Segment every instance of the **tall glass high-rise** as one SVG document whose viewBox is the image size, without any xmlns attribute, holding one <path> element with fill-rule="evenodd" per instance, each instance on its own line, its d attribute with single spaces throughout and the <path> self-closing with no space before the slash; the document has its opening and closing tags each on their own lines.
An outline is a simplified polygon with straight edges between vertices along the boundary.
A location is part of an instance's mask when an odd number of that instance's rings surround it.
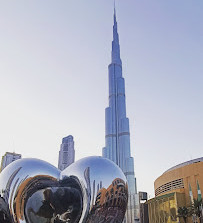
<svg viewBox="0 0 203 223">
<path fill-rule="evenodd" d="M 130 139 L 129 120 L 126 116 L 125 84 L 125 81 L 122 75 L 122 62 L 120 56 L 120 52 L 119 37 L 117 27 L 116 13 L 114 8 L 114 15 L 113 36 L 111 58 L 111 63 L 108 68 L 109 70 L 109 107 L 106 108 L 105 113 L 105 146 L 102 152 L 102 156 L 111 160 L 117 164 L 123 171 L 127 179 L 128 183 L 129 199 L 126 220 L 129 223 L 134 222 L 135 219 L 137 219 L 139 214 L 138 211 L 139 204 L 136 186 L 136 180 L 134 172 L 134 159 L 131 155 L 130 144 Z"/>
<path fill-rule="evenodd" d="M 68 136 L 63 138 L 59 153 L 58 168 L 61 170 L 63 170 L 75 161 L 75 156 L 74 143 L 73 136 L 71 135 Z"/>
</svg>

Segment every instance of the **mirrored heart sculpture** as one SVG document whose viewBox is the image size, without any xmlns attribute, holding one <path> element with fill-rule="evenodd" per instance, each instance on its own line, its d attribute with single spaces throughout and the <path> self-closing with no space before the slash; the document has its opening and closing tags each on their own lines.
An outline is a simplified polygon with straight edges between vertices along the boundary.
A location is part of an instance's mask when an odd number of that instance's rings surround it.
<svg viewBox="0 0 203 223">
<path fill-rule="evenodd" d="M 95 156 L 91 156 L 80 160 L 72 164 L 63 171 L 61 171 L 52 165 L 42 160 L 26 158 L 15 161 L 7 166 L 0 174 L 0 223 L 120 223 L 123 221 L 127 205 L 128 197 L 127 181 L 125 176 L 120 168 L 110 160 Z"/>
</svg>

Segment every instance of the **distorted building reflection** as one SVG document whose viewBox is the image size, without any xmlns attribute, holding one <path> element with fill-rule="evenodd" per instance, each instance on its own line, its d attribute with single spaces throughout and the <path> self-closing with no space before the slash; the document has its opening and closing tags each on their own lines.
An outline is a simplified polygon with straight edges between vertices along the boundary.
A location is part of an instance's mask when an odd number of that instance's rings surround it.
<svg viewBox="0 0 203 223">
<path fill-rule="evenodd" d="M 76 162 L 67 168 L 62 172 L 50 164 L 44 161 L 36 159 L 22 159 L 14 162 L 5 168 L 0 175 L 0 223 L 80 223 L 78 222 L 101 223 L 107 222 L 116 223 L 122 223 L 126 209 L 128 196 L 127 185 L 127 181 L 120 168 L 111 161 L 100 157 L 88 157 Z"/>
<path fill-rule="evenodd" d="M 101 223 L 102 222 L 110 222 L 114 223 L 118 222 L 122 222 L 121 220 L 125 214 L 128 198 L 127 193 L 128 195 L 126 184 L 122 179 L 118 178 L 116 178 L 108 188 L 104 188 L 102 187 L 97 193 L 95 203 L 90 212 L 89 219 L 88 217 L 87 223 L 97 222 Z M 100 184 L 101 186 L 102 184 L 102 180 Z"/>
<path fill-rule="evenodd" d="M 24 210 L 26 201 L 31 197 L 34 192 L 38 190 L 47 186 L 47 185 L 52 186 L 58 181 L 53 177 L 45 175 L 38 175 L 38 176 L 26 178 L 23 180 L 16 191 L 16 196 L 15 194 L 13 205 L 15 216 L 15 220 L 19 219 L 24 220 Z"/>
<path fill-rule="evenodd" d="M 92 223 L 104 223 L 108 222 L 115 223 L 119 223 L 123 222 L 126 210 L 128 198 L 128 191 L 127 180 L 121 169 L 117 165 L 111 161 L 107 159 L 100 157 L 95 157 L 93 156 L 84 158 L 74 163 L 61 172 L 61 180 L 65 176 L 77 176 L 80 181 L 82 187 L 83 193 L 83 209 L 82 218 L 87 220 L 83 222 Z"/>
</svg>

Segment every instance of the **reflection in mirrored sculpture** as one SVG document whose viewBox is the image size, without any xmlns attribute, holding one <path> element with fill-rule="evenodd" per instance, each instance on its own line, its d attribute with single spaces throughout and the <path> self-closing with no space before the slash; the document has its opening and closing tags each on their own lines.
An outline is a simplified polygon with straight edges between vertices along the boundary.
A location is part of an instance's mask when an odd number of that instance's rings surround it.
<svg viewBox="0 0 203 223">
<path fill-rule="evenodd" d="M 74 176 L 78 178 L 82 186 L 83 194 L 83 207 L 86 206 L 86 207 L 83 211 L 82 217 L 89 223 L 100 223 L 107 222 L 118 223 L 122 222 L 125 214 L 127 203 L 128 198 L 127 183 L 126 178 L 120 168 L 110 160 L 99 157 L 88 157 L 78 161 L 71 165 L 61 172 L 60 177 L 61 181 L 65 176 Z"/>
<path fill-rule="evenodd" d="M 86 223 L 84 222 L 93 223 L 95 222 L 100 223 L 104 222 L 121 223 L 125 214 L 127 202 L 127 186 L 126 179 L 119 167 L 109 160 L 99 157 L 89 157 L 80 160 L 71 165 L 62 172 L 50 164 L 44 161 L 36 159 L 23 159 L 15 161 L 3 170 L 0 175 L 0 222 L 5 223 Z"/>
</svg>

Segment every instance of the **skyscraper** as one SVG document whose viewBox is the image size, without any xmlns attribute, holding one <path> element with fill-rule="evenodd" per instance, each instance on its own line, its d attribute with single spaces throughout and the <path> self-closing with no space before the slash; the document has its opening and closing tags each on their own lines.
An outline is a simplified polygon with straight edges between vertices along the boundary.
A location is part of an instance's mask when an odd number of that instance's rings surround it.
<svg viewBox="0 0 203 223">
<path fill-rule="evenodd" d="M 102 152 L 102 156 L 111 160 L 117 164 L 123 171 L 126 177 L 128 182 L 129 198 L 128 207 L 127 211 L 126 218 L 127 223 L 134 222 L 137 217 L 138 213 L 138 209 L 139 203 L 136 186 L 136 179 L 134 173 L 134 160 L 132 156 L 131 158 L 130 141 L 129 120 L 126 116 L 125 86 L 125 82 L 122 76 L 122 62 L 120 56 L 120 51 L 119 38 L 117 28 L 117 24 L 115 8 L 114 9 L 114 15 L 113 36 L 111 58 L 111 63 L 108 68 L 109 70 L 109 107 L 106 108 L 105 113 L 105 146 Z"/>
<path fill-rule="evenodd" d="M 14 161 L 18 159 L 21 159 L 21 154 L 12 153 L 10 152 L 6 152 L 4 156 L 2 156 L 1 167 L 1 171 L 8 165 Z"/>
<path fill-rule="evenodd" d="M 58 168 L 61 170 L 63 170 L 75 161 L 75 154 L 74 145 L 73 136 L 71 135 L 68 136 L 63 138 L 59 153 Z"/>
</svg>

